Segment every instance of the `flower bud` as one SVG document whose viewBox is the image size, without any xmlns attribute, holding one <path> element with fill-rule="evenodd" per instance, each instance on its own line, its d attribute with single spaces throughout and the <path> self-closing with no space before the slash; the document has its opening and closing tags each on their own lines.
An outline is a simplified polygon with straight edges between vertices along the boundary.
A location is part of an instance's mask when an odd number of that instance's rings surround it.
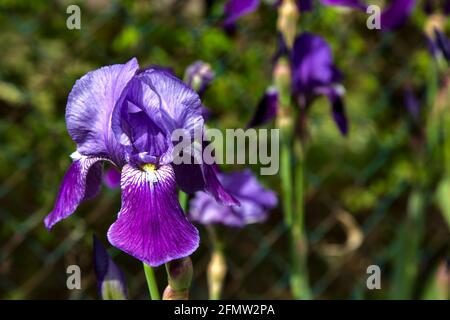
<svg viewBox="0 0 450 320">
<path fill-rule="evenodd" d="M 163 300 L 187 300 L 189 295 L 189 288 L 191 284 L 193 273 L 193 267 L 191 259 L 188 257 L 179 259 L 170 261 L 171 262 L 166 263 L 166 270 L 168 277 L 168 285 L 165 290 L 163 294 Z"/>
<path fill-rule="evenodd" d="M 210 83 L 214 78 L 214 73 L 211 67 L 211 65 L 202 61 L 196 61 L 187 68 L 185 72 L 185 81 L 187 84 L 201 95 Z"/>
<path fill-rule="evenodd" d="M 280 6 L 279 6 L 277 26 L 278 29 L 283 36 L 285 40 L 286 44 L 289 49 L 292 47 L 296 33 L 296 28 L 299 16 L 299 12 L 294 0 L 283 0 Z"/>
<path fill-rule="evenodd" d="M 94 247 L 94 263 L 97 280 L 97 285 L 100 295 L 103 300 L 123 300 L 127 299 L 127 291 L 124 276 L 122 272 L 109 256 L 108 253 L 96 236 L 93 237 Z"/>
<path fill-rule="evenodd" d="M 212 255 L 211 259 L 208 265 L 207 274 L 208 285 L 210 298 L 214 300 L 220 299 L 221 294 L 225 277 L 227 272 L 227 267 L 225 258 L 221 250 L 216 250 Z"/>
</svg>

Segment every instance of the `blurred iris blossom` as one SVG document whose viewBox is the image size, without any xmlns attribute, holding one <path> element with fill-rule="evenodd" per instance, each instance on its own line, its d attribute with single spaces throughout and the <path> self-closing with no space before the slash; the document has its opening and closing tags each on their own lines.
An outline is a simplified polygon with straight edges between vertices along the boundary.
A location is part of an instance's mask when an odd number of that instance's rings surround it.
<svg viewBox="0 0 450 320">
<path fill-rule="evenodd" d="M 334 64 L 332 52 L 330 47 L 326 41 L 320 36 L 310 33 L 303 33 L 295 38 L 292 51 L 288 52 L 287 48 L 282 45 L 285 54 L 287 54 L 291 65 L 291 78 L 292 92 L 295 100 L 300 107 L 306 110 L 310 107 L 315 99 L 320 96 L 326 96 L 330 102 L 332 109 L 333 118 L 342 134 L 346 135 L 348 131 L 348 124 L 343 103 L 344 88 L 341 83 L 342 81 L 342 75 Z M 250 122 L 249 126 L 256 126 L 261 125 L 269 121 L 276 115 L 278 108 L 278 92 L 273 88 L 269 88 L 258 105 L 254 117 Z"/>
<path fill-rule="evenodd" d="M 125 277 L 123 273 L 111 258 L 99 239 L 94 234 L 93 238 L 94 260 L 95 273 L 96 273 L 97 286 L 99 293 L 103 300 L 122 300 L 127 299 L 128 295 L 126 285 Z"/>
<path fill-rule="evenodd" d="M 117 218 L 108 231 L 108 240 L 114 246 L 151 266 L 157 266 L 172 260 L 188 256 L 199 246 L 199 231 L 189 222 L 180 206 L 177 196 L 177 186 L 188 194 L 202 190 L 211 194 L 221 203 L 235 205 L 239 203 L 220 184 L 213 166 L 205 164 L 174 164 L 172 155 L 174 147 L 170 134 L 176 129 L 184 129 L 191 133 L 193 142 L 200 144 L 193 133 L 203 130 L 204 122 L 201 112 L 201 103 L 197 93 L 165 69 L 154 67 L 140 69 L 137 60 L 133 58 L 125 64 L 107 66 L 88 73 L 77 81 L 69 95 L 66 110 L 66 123 L 70 137 L 77 143 L 77 151 L 72 154 L 73 161 L 65 175 L 52 211 L 45 219 L 45 225 L 50 230 L 56 223 L 72 214 L 81 202 L 98 194 L 101 184 L 103 163 L 107 162 L 121 169 L 121 184 L 122 206 Z"/>
<path fill-rule="evenodd" d="M 201 191 L 196 193 L 190 204 L 189 216 L 191 220 L 205 225 L 220 224 L 230 227 L 236 227 L 241 228 L 248 224 L 264 222 L 267 218 L 270 210 L 277 205 L 277 195 L 272 191 L 264 188 L 258 181 L 250 169 L 239 172 L 223 173 L 218 173 L 219 180 L 225 189 L 227 191 L 240 202 L 240 206 L 227 206 L 218 202 L 211 195 Z"/>
<path fill-rule="evenodd" d="M 236 22 L 239 18 L 243 16 L 251 13 L 257 10 L 260 4 L 261 0 L 228 0 L 224 8 L 224 21 L 223 25 L 226 30 L 232 30 Z M 339 6 L 357 9 L 365 11 L 367 6 L 363 2 L 356 0 L 319 0 L 323 5 L 330 6 Z M 313 0 L 297 0 L 295 1 L 298 11 L 303 12 L 312 10 L 313 6 Z M 281 0 L 275 0 L 273 2 L 276 7 L 283 1 Z"/>
</svg>

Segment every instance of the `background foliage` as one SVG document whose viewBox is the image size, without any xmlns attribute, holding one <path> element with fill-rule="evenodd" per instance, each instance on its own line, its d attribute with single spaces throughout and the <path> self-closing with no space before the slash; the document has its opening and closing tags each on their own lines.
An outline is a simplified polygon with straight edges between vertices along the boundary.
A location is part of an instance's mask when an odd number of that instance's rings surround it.
<svg viewBox="0 0 450 320">
<path fill-rule="evenodd" d="M 257 12 L 241 19 L 236 33 L 229 37 L 220 27 L 223 2 L 197 0 L 131 1 L 48 1 L 0 0 L 0 299 L 18 298 L 97 299 L 92 261 L 92 233 L 96 233 L 106 245 L 106 229 L 114 221 L 120 205 L 119 192 L 104 187 L 100 196 L 82 205 L 73 216 L 58 225 L 49 234 L 43 224 L 43 218 L 51 209 L 62 177 L 75 147 L 65 129 L 64 112 L 67 97 L 76 79 L 88 71 L 103 65 L 123 63 L 135 55 L 142 65 L 153 64 L 169 66 L 181 77 L 189 64 L 198 59 L 211 63 L 217 77 L 204 96 L 204 102 L 214 113 L 208 125 L 220 128 L 243 128 L 249 120 L 260 97 L 270 83 L 273 56 L 276 50 L 276 11 L 269 5 L 262 5 Z M 310 244 L 308 265 L 314 297 L 327 299 L 396 298 L 438 298 L 439 288 L 437 270 L 447 255 L 450 237 L 448 223 L 438 205 L 448 199 L 448 191 L 436 202 L 436 190 L 443 171 L 443 162 L 431 156 L 444 146 L 438 143 L 432 149 L 423 147 L 425 126 L 433 106 L 428 103 L 435 64 L 427 50 L 423 34 L 425 15 L 418 9 L 404 27 L 394 33 L 367 30 L 364 14 L 317 5 L 313 12 L 300 15 L 300 29 L 320 34 L 332 45 L 337 65 L 344 72 L 350 132 L 347 138 L 340 136 L 333 122 L 325 99 L 316 101 L 309 115 L 310 140 L 307 163 L 306 227 Z M 238 230 L 223 230 L 227 241 L 228 274 L 224 294 L 224 298 L 290 298 L 288 287 L 288 244 L 280 209 L 275 209 L 267 223 Z M 131 298 L 148 298 L 141 263 L 110 247 L 110 252 L 126 274 Z M 202 246 L 193 256 L 195 274 L 192 298 L 206 298 L 206 267 L 209 260 L 210 246 L 206 231 L 201 226 Z M 421 121 L 413 122 L 403 106 L 403 89 L 406 84 L 414 87 L 421 100 Z M 65 267 L 77 263 L 82 269 L 82 290 L 67 291 Z M 366 290 L 366 267 L 377 263 L 382 269 L 382 290 Z M 66 25 L 66 7 L 74 2 L 81 6 L 81 30 L 67 30 Z M 278 177 L 263 177 L 262 182 L 278 191 Z M 162 288 L 165 280 L 164 267 L 156 271 Z M 424 187 L 417 193 L 417 185 L 425 180 Z"/>
</svg>

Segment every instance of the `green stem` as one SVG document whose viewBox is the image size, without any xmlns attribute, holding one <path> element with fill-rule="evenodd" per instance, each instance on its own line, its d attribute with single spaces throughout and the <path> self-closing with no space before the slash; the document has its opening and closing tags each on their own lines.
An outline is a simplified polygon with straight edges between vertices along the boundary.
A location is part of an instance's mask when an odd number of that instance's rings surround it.
<svg viewBox="0 0 450 320">
<path fill-rule="evenodd" d="M 292 185 L 293 187 L 291 153 L 289 145 L 286 141 L 283 141 L 281 147 L 281 163 L 280 170 L 282 189 L 283 209 L 285 224 L 290 228 L 292 224 L 293 218 L 293 194 Z"/>
<path fill-rule="evenodd" d="M 152 300 L 160 300 L 160 295 L 155 277 L 153 268 L 149 266 L 144 263 L 143 265 L 147 283 L 151 299 Z"/>
<path fill-rule="evenodd" d="M 296 162 L 295 167 L 295 198 L 296 200 L 295 213 L 291 230 L 291 287 L 293 295 L 295 299 L 311 299 L 311 295 L 308 278 L 307 257 L 307 240 L 304 225 L 304 158 L 303 147 L 299 137 L 294 141 L 294 153 Z"/>
</svg>

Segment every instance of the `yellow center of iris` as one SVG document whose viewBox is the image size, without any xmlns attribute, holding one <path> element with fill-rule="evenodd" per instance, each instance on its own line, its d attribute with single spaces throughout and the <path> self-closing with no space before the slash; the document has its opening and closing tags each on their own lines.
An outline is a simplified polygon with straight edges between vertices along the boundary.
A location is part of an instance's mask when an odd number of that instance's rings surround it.
<svg viewBox="0 0 450 320">
<path fill-rule="evenodd" d="M 142 166 L 142 170 L 146 171 L 147 172 L 151 172 L 149 173 L 156 171 L 156 166 L 154 164 L 148 163 L 143 165 Z"/>
</svg>

